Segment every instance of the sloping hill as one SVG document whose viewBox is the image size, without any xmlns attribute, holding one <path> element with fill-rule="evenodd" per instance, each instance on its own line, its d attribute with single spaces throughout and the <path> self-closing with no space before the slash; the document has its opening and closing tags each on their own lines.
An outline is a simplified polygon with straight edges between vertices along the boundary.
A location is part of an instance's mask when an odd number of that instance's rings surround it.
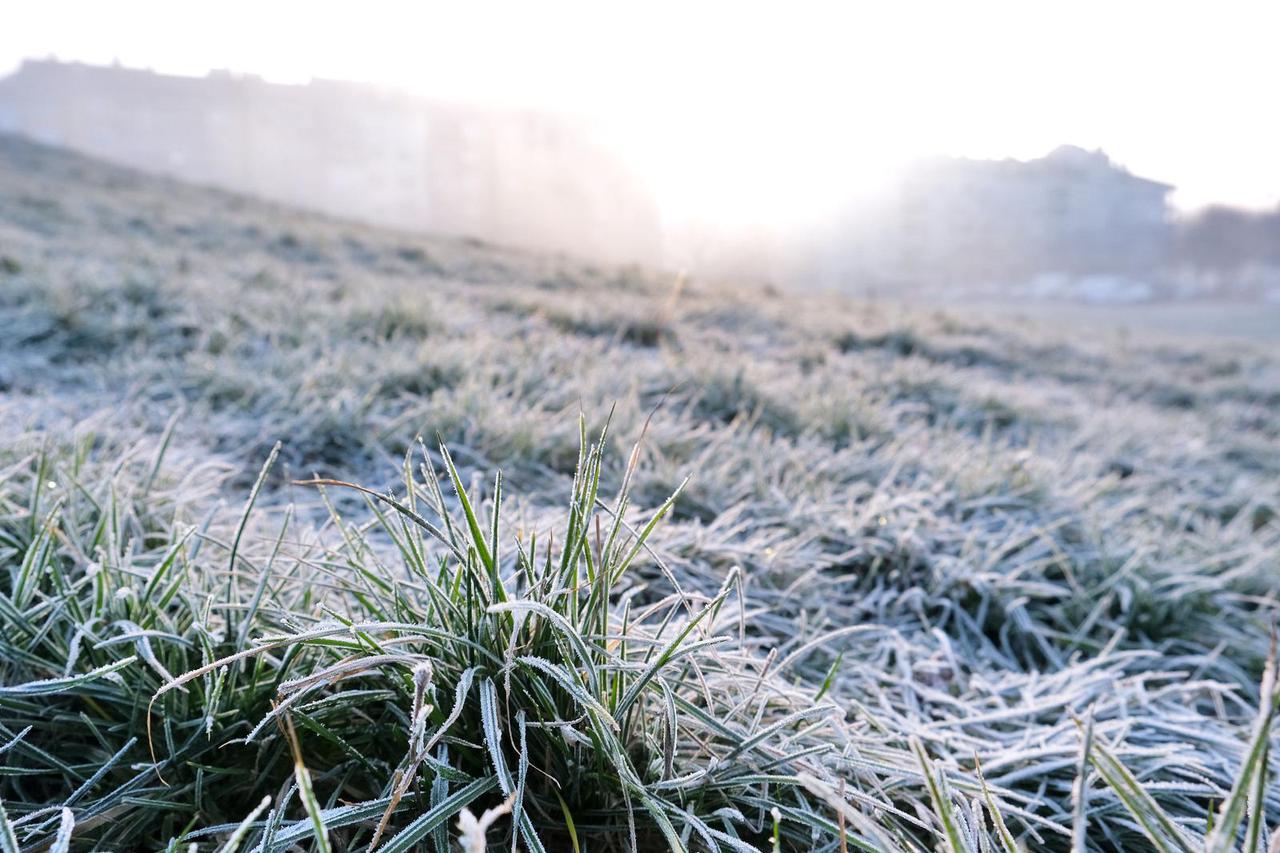
<svg viewBox="0 0 1280 853">
<path fill-rule="evenodd" d="M 932 805 L 908 740 L 914 737 L 962 793 L 955 813 L 975 834 L 996 832 L 974 803 L 976 754 L 1014 832 L 1034 849 L 1068 849 L 1081 718 L 1091 715 L 1094 742 L 1113 750 L 1190 837 L 1203 833 L 1210 804 L 1223 801 L 1246 758 L 1280 577 L 1280 360 L 1261 344 L 1187 343 L 736 287 L 378 230 L 140 175 L 14 139 L 0 138 L 0 796 L 23 845 L 52 839 L 67 802 L 78 838 L 99 848 L 160 847 L 190 828 L 228 833 L 267 793 L 279 799 L 293 776 L 287 741 L 272 721 L 259 746 L 237 745 L 269 711 L 280 684 L 316 679 L 297 732 L 337 843 L 364 849 L 394 787 L 392 779 L 422 773 L 425 785 L 399 802 L 391 832 L 413 827 L 434 800 L 428 770 L 401 765 L 420 701 L 406 672 L 360 667 L 353 692 L 318 671 L 375 651 L 374 634 L 206 673 L 163 696 L 164 722 L 149 732 L 162 755 L 161 786 L 149 764 L 146 703 L 168 680 L 247 647 L 255 637 L 317 630 L 327 617 L 384 623 L 434 620 L 429 597 L 394 523 L 379 533 L 369 506 L 349 489 L 326 493 L 341 521 L 328 521 L 310 475 L 349 480 L 402 495 L 424 452 L 438 471 L 448 445 L 463 483 L 487 507 L 501 469 L 510 539 L 489 555 L 515 594 L 533 580 L 518 546 L 557 560 L 608 561 L 608 512 L 572 559 L 561 556 L 565 502 L 579 466 L 579 411 L 593 437 L 611 419 L 603 444 L 601 496 L 628 480 L 635 527 L 688 477 L 691 480 L 617 587 L 603 597 L 620 608 L 585 636 L 620 673 L 641 672 L 642 646 L 618 651 L 623 602 L 638 612 L 674 601 L 676 626 L 728 586 L 733 593 L 694 629 L 729 636 L 729 649 L 700 665 L 697 649 L 639 688 L 636 738 L 625 745 L 638 780 L 630 794 L 576 790 L 557 804 L 534 756 L 525 820 L 564 843 L 563 806 L 577 814 L 586 849 L 626 848 L 625 801 L 650 845 L 668 843 L 658 813 L 703 846 L 763 845 L 778 831 L 792 849 L 839 849 L 833 804 L 840 784 L 853 804 L 843 818 L 851 836 L 879 849 L 930 849 L 946 811 Z M 449 740 L 455 791 L 493 772 L 480 743 L 501 720 L 497 749 L 516 772 L 524 753 L 511 702 L 477 712 L 474 729 Z M 1090 850 L 1141 850 L 1150 841 L 1105 780 L 1095 779 L 1085 814 Z M 296 841 L 310 832 L 303 805 L 292 793 L 272 815 Z M 280 443 L 246 526 L 240 518 L 271 448 Z M 1261 794 L 1270 825 L 1280 820 L 1280 786 Z M 565 743 L 605 737 L 565 718 Z M 495 776 L 472 806 L 494 805 L 507 783 Z M 441 709 L 456 695 L 437 656 Z"/>
</svg>

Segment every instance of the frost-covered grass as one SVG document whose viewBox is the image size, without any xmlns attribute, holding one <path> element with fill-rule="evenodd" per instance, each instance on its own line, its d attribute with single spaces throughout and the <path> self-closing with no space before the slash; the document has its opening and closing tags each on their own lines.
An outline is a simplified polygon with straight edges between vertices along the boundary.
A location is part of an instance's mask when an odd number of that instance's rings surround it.
<svg viewBox="0 0 1280 853">
<path fill-rule="evenodd" d="M 442 849 L 482 830 L 495 849 L 552 850 L 1265 850 L 1280 821 L 1274 674 L 1268 664 L 1280 571 L 1280 359 L 1266 344 L 1188 343 L 748 290 L 362 228 L 140 176 L 0 138 L 0 804 L 0 849 Z"/>
</svg>

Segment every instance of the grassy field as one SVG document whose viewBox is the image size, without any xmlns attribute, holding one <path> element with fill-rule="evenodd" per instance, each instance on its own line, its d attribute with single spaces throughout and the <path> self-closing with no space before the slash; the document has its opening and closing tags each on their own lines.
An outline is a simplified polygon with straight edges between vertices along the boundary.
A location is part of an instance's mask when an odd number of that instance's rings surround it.
<svg viewBox="0 0 1280 853">
<path fill-rule="evenodd" d="M 1078 304 L 1055 302 L 958 303 L 948 309 L 964 317 L 995 317 L 1011 323 L 1065 326 L 1079 334 L 1108 337 L 1118 340 L 1134 332 L 1150 340 L 1162 336 L 1209 347 L 1214 341 L 1249 340 L 1273 347 L 1280 343 L 1280 302 L 1260 302 L 1195 300 L 1182 302 L 1123 304 Z"/>
<path fill-rule="evenodd" d="M 1271 344 L 1085 335 L 1086 329 L 777 294 L 365 228 L 134 174 L 0 136 L 0 850 L 485 850 L 497 850 L 1266 851 L 1280 824 L 1273 638 L 1280 568 L 1280 361 Z"/>
</svg>

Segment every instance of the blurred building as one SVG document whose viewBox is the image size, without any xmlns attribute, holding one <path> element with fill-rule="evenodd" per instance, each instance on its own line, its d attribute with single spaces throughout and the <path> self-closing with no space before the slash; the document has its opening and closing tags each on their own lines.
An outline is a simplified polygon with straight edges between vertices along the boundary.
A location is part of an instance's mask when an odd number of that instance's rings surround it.
<svg viewBox="0 0 1280 853">
<path fill-rule="evenodd" d="M 50 61 L 28 61 L 14 74 L 0 81 L 0 129 L 130 166 L 388 226 L 470 236 L 512 245 L 564 251 L 608 261 L 652 261 L 661 249 L 657 208 L 642 185 L 607 147 L 593 141 L 589 126 L 569 119 L 531 111 L 489 109 L 429 101 L 387 88 L 316 80 L 307 85 L 278 85 L 250 76 L 215 73 L 203 78 L 162 75 L 147 71 Z"/>
<path fill-rule="evenodd" d="M 936 158 L 914 164 L 879 200 L 847 214 L 833 233 L 822 276 L 880 282 L 887 288 L 931 284 L 960 288 L 977 285 L 1015 286 L 1047 275 L 1075 279 L 1085 276 L 1147 276 L 1168 263 L 1173 243 L 1173 227 L 1167 198 L 1173 186 L 1132 175 L 1100 152 L 1064 145 L 1044 157 L 1030 161 Z"/>
</svg>

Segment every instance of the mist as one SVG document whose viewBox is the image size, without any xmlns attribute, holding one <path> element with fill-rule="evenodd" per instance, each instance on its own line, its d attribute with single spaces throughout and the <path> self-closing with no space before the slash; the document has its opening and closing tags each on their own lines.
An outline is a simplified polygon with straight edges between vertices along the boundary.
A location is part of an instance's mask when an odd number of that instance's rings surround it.
<svg viewBox="0 0 1280 853">
<path fill-rule="evenodd" d="M 1134 174 L 1102 152 L 1064 144 L 1035 159 L 918 158 L 857 177 L 794 170 L 770 177 L 750 171 L 728 176 L 709 152 L 675 195 L 598 120 L 544 110 L 433 99 L 385 86 L 326 80 L 286 85 L 226 71 L 195 77 L 55 61 L 28 61 L 0 83 L 0 129 L 140 169 L 374 224 L 572 255 L 601 262 L 642 264 L 721 279 L 730 278 L 875 296 L 942 299 L 1060 299 L 1111 302 L 1222 298 L 1280 301 L 1280 268 L 1275 237 L 1280 214 L 1215 207 L 1203 213 L 1177 212 L 1170 201 L 1174 185 Z M 771 204 L 762 206 L 742 196 L 754 192 Z M 697 203 L 720 188 L 715 206 Z"/>
<path fill-rule="evenodd" d="M 1090 2 L 1040 12 L 995 0 L 960 8 L 928 3 L 839 8 L 806 4 L 786 14 L 722 3 L 653 5 L 643 16 L 568 0 L 537 9 L 496 2 L 470 5 L 373 3 L 361 15 L 340 4 L 173 6 L 140 1 L 113 9 L 73 1 L 25 11 L 20 25 L 0 37 L 0 129 L 156 173 L 405 231 L 445 234 L 610 263 L 635 263 L 709 279 L 766 282 L 781 288 L 912 299 L 1136 302 L 1280 299 L 1271 235 L 1280 209 L 1280 117 L 1263 107 L 1280 66 L 1266 36 L 1278 26 L 1274 8 L 1237 0 L 1215 13 L 1139 2 L 1120 9 Z"/>
</svg>

